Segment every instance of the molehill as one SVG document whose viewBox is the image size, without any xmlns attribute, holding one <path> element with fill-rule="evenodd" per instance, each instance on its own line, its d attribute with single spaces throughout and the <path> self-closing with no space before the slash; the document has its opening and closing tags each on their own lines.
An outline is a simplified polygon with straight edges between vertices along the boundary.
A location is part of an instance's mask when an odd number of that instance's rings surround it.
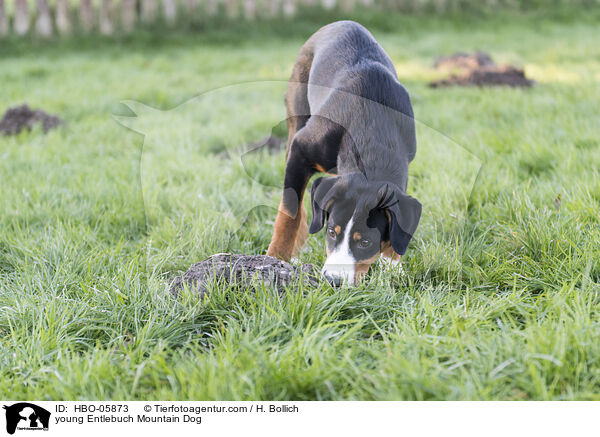
<svg viewBox="0 0 600 437">
<path fill-rule="evenodd" d="M 487 53 L 479 52 L 469 54 L 460 52 L 450 56 L 438 57 L 434 64 L 434 68 L 454 71 L 447 78 L 431 82 L 429 86 L 433 88 L 444 87 L 455 85 L 464 86 L 478 86 L 482 87 L 495 86 L 530 87 L 534 84 L 534 81 L 526 78 L 524 70 L 511 65 L 504 65 L 498 66 Z"/>
<path fill-rule="evenodd" d="M 23 129 L 27 130 L 31 130 L 36 123 L 40 123 L 44 133 L 65 123 L 60 117 L 49 114 L 40 109 L 32 109 L 26 104 L 14 107 L 8 109 L 0 122 L 0 133 L 7 135 L 18 135 Z"/>
<path fill-rule="evenodd" d="M 214 255 L 203 261 L 192 265 L 186 273 L 173 279 L 170 286 L 171 293 L 176 297 L 183 288 L 185 284 L 202 298 L 206 295 L 211 284 L 218 283 L 224 283 L 234 287 L 248 287 L 260 282 L 275 288 L 282 294 L 290 287 L 302 285 L 312 287 L 318 287 L 320 274 L 313 264 L 307 264 L 297 267 L 273 257 L 261 255 L 246 255 L 222 253 Z"/>
</svg>

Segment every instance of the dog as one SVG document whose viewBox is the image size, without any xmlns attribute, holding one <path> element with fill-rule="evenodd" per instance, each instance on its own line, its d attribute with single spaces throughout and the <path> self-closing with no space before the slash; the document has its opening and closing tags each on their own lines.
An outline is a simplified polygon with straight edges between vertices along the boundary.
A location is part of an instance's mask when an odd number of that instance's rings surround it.
<svg viewBox="0 0 600 437">
<path fill-rule="evenodd" d="M 367 273 L 371 264 L 381 255 L 388 258 L 393 263 L 399 263 L 419 223 L 422 207 L 418 201 L 406 194 L 409 163 L 415 158 L 416 138 L 413 112 L 409 94 L 399 81 L 392 61 L 368 30 L 356 22 L 340 21 L 325 26 L 312 35 L 302 47 L 295 63 L 285 96 L 288 132 L 283 194 L 274 224 L 273 235 L 266 254 L 288 261 L 303 246 L 309 233 L 316 233 L 325 226 L 327 258 L 321 273 L 334 285 L 355 284 Z M 303 199 L 309 180 L 317 172 L 329 174 L 314 180 L 311 190 L 312 221 L 308 228 Z"/>
</svg>

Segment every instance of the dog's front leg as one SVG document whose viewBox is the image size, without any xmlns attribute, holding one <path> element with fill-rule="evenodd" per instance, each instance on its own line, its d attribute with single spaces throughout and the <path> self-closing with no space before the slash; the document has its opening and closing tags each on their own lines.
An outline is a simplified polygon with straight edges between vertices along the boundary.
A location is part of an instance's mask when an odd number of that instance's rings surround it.
<svg viewBox="0 0 600 437">
<path fill-rule="evenodd" d="M 284 178 L 284 185 L 283 194 L 275 221 L 272 239 L 266 255 L 289 261 L 294 253 L 299 249 L 306 237 L 306 215 L 303 204 L 303 197 L 308 182 L 314 171 L 298 151 L 292 146 L 287 161 Z M 299 229 L 301 234 L 299 239 Z"/>
<path fill-rule="evenodd" d="M 398 273 L 404 276 L 404 272 L 401 261 L 401 256 L 395 252 L 391 246 L 387 246 L 382 249 L 379 259 L 379 263 L 384 269 L 388 269 L 395 273 Z"/>
<path fill-rule="evenodd" d="M 383 258 L 391 265 L 397 265 L 401 263 L 401 255 L 397 254 L 393 249 L 391 246 L 387 246 L 382 249 L 381 254 L 382 258 Z"/>
</svg>

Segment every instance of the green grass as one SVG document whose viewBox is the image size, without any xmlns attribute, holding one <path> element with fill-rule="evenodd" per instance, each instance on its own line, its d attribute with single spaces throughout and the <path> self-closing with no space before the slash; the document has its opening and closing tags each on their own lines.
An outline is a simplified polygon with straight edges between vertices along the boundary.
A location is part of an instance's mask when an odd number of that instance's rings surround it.
<svg viewBox="0 0 600 437">
<path fill-rule="evenodd" d="M 351 289 L 332 289 L 326 284 L 281 298 L 269 289 L 228 290 L 218 286 L 204 303 L 188 292 L 175 301 L 168 293 L 168 279 L 214 252 L 265 253 L 283 171 L 283 153 L 250 153 L 241 160 L 242 145 L 263 138 L 284 116 L 281 84 L 245 85 L 190 99 L 228 84 L 287 79 L 300 45 L 316 26 L 309 23 L 288 24 L 289 33 L 230 30 L 211 33 L 178 33 L 160 40 L 143 33 L 115 40 L 65 40 L 42 43 L 9 41 L 0 46 L 0 109 L 23 102 L 61 115 L 69 124 L 44 136 L 39 130 L 0 140 L 0 398 L 25 399 L 537 399 L 598 399 L 600 390 L 600 246 L 600 121 L 600 49 L 597 43 L 597 25 L 591 22 L 488 18 L 472 24 L 413 16 L 372 28 L 394 61 L 401 79 L 410 90 L 419 127 L 419 150 L 408 189 L 424 204 L 423 221 L 404 261 L 405 277 L 375 270 L 363 284 Z M 521 64 L 538 85 L 531 89 L 429 89 L 426 83 L 440 74 L 430 68 L 436 55 L 474 49 L 488 50 L 497 61 Z M 300 261 L 323 263 L 323 235 L 311 236 Z M 136 119 L 121 101 L 137 101 L 165 111 L 144 110 L 139 104 L 127 103 L 139 115 Z M 261 205 L 252 213 L 242 228 L 247 211 Z"/>
</svg>

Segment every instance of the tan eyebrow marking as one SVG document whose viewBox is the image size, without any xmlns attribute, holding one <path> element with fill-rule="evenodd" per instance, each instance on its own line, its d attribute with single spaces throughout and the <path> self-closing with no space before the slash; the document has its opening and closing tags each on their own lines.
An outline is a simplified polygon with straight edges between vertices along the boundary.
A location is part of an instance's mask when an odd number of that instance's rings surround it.
<svg viewBox="0 0 600 437">
<path fill-rule="evenodd" d="M 341 227 L 340 225 L 336 225 L 334 228 L 334 231 L 337 232 L 335 233 L 339 235 L 341 232 Z"/>
<path fill-rule="evenodd" d="M 356 241 L 360 240 L 362 239 L 362 235 L 358 232 L 355 232 L 353 235 L 353 239 Z"/>
</svg>

